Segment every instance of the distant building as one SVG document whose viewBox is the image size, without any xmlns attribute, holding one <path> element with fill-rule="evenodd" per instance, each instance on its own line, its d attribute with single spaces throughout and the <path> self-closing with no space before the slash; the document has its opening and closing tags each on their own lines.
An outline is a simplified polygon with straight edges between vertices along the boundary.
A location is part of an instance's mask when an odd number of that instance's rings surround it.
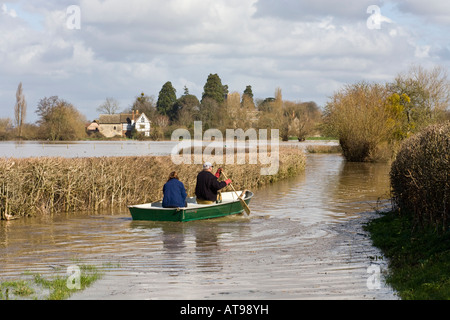
<svg viewBox="0 0 450 320">
<path fill-rule="evenodd" d="M 142 133 L 148 137 L 150 136 L 151 122 L 148 118 L 144 113 L 140 114 L 138 111 L 134 111 L 130 114 L 106 114 L 100 115 L 98 123 L 99 127 L 99 131 L 106 137 L 109 138 L 117 136 L 124 137 L 131 137 L 132 130 L 135 128 L 137 131 Z"/>
<path fill-rule="evenodd" d="M 150 137 L 151 122 L 143 112 L 142 114 L 138 116 L 135 123 L 135 127 L 138 132 L 143 133 L 146 137 Z"/>
<path fill-rule="evenodd" d="M 99 132 L 99 126 L 96 120 L 93 121 L 93 122 L 87 125 L 86 130 L 88 134 L 92 134 L 98 132 Z"/>
</svg>

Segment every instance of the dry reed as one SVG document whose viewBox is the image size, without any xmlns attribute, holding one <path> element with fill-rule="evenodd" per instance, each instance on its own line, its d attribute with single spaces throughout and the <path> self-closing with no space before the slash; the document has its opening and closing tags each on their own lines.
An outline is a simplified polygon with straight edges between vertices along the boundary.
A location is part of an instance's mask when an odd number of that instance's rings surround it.
<svg viewBox="0 0 450 320">
<path fill-rule="evenodd" d="M 403 144 L 392 166 L 390 176 L 394 201 L 403 213 L 412 213 L 416 225 L 440 227 L 445 230 L 449 228 L 450 220 L 450 179 L 449 175 L 450 165 L 450 121 L 443 124 L 435 125 L 427 128 L 420 133 L 406 140 Z"/>
<path fill-rule="evenodd" d="M 193 195 L 195 187 L 197 173 L 201 170 L 201 165 L 191 164 L 174 165 L 170 156 L 147 156 L 145 157 L 123 157 L 77 158 L 73 159 L 57 158 L 0 159 L 0 208 L 1 218 L 26 216 L 59 212 L 90 211 L 96 211 L 113 207 L 123 207 L 131 204 L 151 202 L 162 199 L 162 188 L 167 179 L 169 173 L 174 170 L 178 171 L 180 179 L 185 185 L 189 196 Z M 305 169 L 305 157 L 302 151 L 295 149 L 282 149 L 280 151 L 280 161 L 279 170 L 276 175 L 268 176 L 260 175 L 261 164 L 223 165 L 228 177 L 233 180 L 233 184 L 236 189 L 254 189 L 258 187 L 296 174 Z"/>
</svg>

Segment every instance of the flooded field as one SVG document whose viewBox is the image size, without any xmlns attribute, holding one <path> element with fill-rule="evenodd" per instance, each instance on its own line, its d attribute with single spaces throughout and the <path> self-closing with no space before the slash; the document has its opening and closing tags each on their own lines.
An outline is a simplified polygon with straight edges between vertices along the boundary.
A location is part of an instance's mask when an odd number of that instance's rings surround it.
<svg viewBox="0 0 450 320">
<path fill-rule="evenodd" d="M 157 156 L 166 155 L 170 155 L 173 149 L 180 143 L 176 141 L 142 141 L 128 140 L 126 141 L 90 141 L 68 142 L 48 142 L 28 141 L 18 142 L 10 141 L 0 142 L 0 157 L 15 158 L 44 157 L 65 157 L 69 158 L 80 157 L 127 156 L 138 156 L 153 155 Z M 337 145 L 336 141 L 309 141 L 301 143 L 292 141 L 290 142 L 281 142 L 279 146 L 294 146 L 305 149 L 308 146 L 324 146 Z M 242 145 L 246 145 L 241 143 L 236 143 L 236 146 Z M 217 145 L 213 143 L 213 146 Z"/>
<path fill-rule="evenodd" d="M 98 215 L 83 213 L 40 218 L 32 218 L 0 223 L 0 281 L 20 278 L 26 271 L 35 272 L 50 276 L 72 265 L 89 264 L 100 266 L 106 270 L 104 276 L 91 287 L 72 296 L 72 299 L 396 299 L 395 293 L 383 283 L 383 274 L 387 269 L 387 263 L 377 249 L 371 246 L 370 240 L 361 225 L 373 216 L 372 212 L 389 206 L 388 195 L 388 178 L 389 166 L 385 164 L 346 163 L 341 156 L 333 154 L 309 154 L 305 174 L 255 191 L 250 207 L 253 214 L 249 217 L 239 216 L 185 223 L 161 223 L 132 221 L 127 210 L 116 210 Z"/>
</svg>

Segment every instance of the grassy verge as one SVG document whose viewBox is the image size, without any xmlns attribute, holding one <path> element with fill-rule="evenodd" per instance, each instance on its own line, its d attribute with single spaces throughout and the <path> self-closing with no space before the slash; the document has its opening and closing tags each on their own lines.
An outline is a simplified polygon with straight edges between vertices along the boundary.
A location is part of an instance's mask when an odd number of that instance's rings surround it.
<svg viewBox="0 0 450 320">
<path fill-rule="evenodd" d="M 412 218 L 401 216 L 396 212 L 390 212 L 370 222 L 365 228 L 370 232 L 374 245 L 380 248 L 389 260 L 389 274 L 385 280 L 396 290 L 401 298 L 407 300 L 450 300 L 450 232 L 437 232 L 433 229 L 413 231 Z"/>
<path fill-rule="evenodd" d="M 85 289 L 90 286 L 102 276 L 102 271 L 95 266 L 89 265 L 80 265 L 79 286 L 74 282 L 71 284 L 69 276 L 63 276 L 59 275 L 55 276 L 50 279 L 45 278 L 40 274 L 28 274 L 33 279 L 29 280 L 19 280 L 0 282 L 0 300 L 64 300 L 69 298 L 74 293 Z"/>
</svg>

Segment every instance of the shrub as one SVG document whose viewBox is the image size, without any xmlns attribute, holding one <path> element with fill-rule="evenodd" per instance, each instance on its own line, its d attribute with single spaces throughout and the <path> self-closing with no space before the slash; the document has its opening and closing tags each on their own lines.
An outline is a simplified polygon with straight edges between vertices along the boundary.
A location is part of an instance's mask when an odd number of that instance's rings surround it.
<svg viewBox="0 0 450 320">
<path fill-rule="evenodd" d="M 402 213 L 407 212 L 413 215 L 415 225 L 440 227 L 446 230 L 449 226 L 450 194 L 450 179 L 449 175 L 450 161 L 450 121 L 445 122 L 447 123 L 430 126 L 418 134 L 404 141 L 391 169 L 390 176 L 394 201 Z"/>
<path fill-rule="evenodd" d="M 390 129 L 386 124 L 389 116 L 385 108 L 385 101 L 387 94 L 385 87 L 378 84 L 371 84 L 364 82 L 347 86 L 342 90 L 335 94 L 325 108 L 325 125 L 332 135 L 339 137 L 340 144 L 345 158 L 349 161 L 372 161 L 378 158 L 379 149 L 383 142 L 388 140 Z"/>
</svg>

